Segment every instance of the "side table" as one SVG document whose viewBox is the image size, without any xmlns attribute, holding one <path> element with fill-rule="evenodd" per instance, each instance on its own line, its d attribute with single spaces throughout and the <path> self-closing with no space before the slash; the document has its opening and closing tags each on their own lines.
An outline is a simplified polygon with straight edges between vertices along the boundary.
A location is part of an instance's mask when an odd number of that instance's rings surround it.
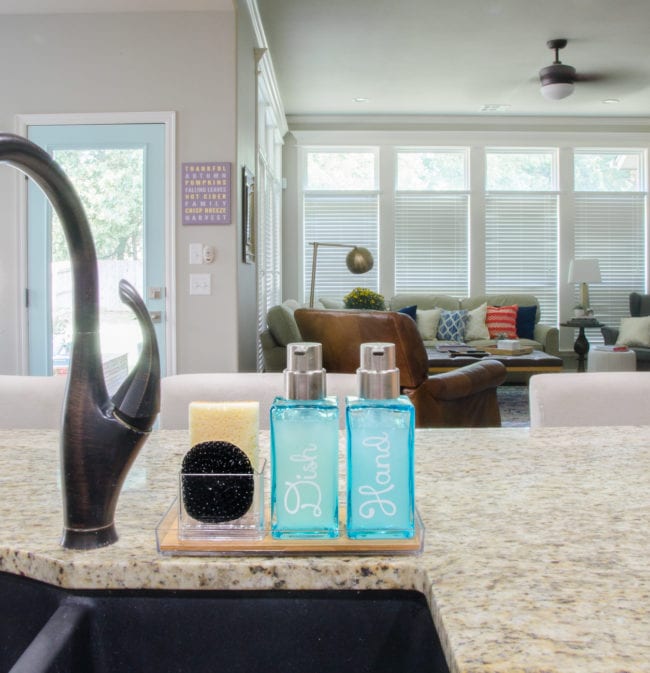
<svg viewBox="0 0 650 673">
<path fill-rule="evenodd" d="M 574 350 L 578 356 L 578 372 L 585 372 L 585 357 L 589 350 L 590 346 L 587 338 L 585 334 L 585 328 L 600 328 L 605 325 L 594 318 L 574 318 L 560 324 L 561 326 L 566 327 L 577 328 L 579 332 L 574 344 Z"/>
</svg>

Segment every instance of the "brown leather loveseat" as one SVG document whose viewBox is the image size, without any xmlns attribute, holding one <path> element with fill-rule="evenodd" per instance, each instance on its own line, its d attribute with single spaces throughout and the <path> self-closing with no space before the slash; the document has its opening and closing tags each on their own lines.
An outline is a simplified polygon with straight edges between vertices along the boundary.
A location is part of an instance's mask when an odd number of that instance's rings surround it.
<svg viewBox="0 0 650 673">
<path fill-rule="evenodd" d="M 416 408 L 416 427 L 484 427 L 502 425 L 495 388 L 505 380 L 506 370 L 503 364 L 495 360 L 484 360 L 446 373 L 429 376 L 427 353 L 415 323 L 408 315 L 395 312 L 339 310 L 297 309 L 294 314 L 303 341 L 321 342 L 323 351 L 323 365 L 328 372 L 353 373 L 358 369 L 360 344 L 368 342 L 389 342 L 395 344 L 397 366 L 400 371 L 400 382 L 402 393 L 408 396 Z"/>
</svg>

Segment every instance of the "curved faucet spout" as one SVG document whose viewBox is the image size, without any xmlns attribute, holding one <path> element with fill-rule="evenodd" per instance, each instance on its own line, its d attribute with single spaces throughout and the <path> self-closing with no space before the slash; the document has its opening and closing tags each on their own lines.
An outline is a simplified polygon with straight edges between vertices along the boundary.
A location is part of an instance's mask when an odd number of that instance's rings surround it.
<svg viewBox="0 0 650 673">
<path fill-rule="evenodd" d="M 102 366 L 99 333 L 98 271 L 94 242 L 82 204 L 73 186 L 59 165 L 42 149 L 24 138 L 10 134 L 0 134 L 0 162 L 12 165 L 30 176 L 44 192 L 57 212 L 63 226 L 72 264 L 74 297 L 73 339 L 63 415 L 61 451 L 64 520 L 63 547 L 91 550 L 111 543 L 117 539 L 114 517 L 119 492 L 130 467 L 148 436 L 159 410 L 160 390 L 160 368 L 158 347 L 151 318 L 137 291 L 125 281 L 120 282 L 120 297 L 135 313 L 143 333 L 143 348 L 137 364 L 111 400 L 108 395 Z"/>
</svg>

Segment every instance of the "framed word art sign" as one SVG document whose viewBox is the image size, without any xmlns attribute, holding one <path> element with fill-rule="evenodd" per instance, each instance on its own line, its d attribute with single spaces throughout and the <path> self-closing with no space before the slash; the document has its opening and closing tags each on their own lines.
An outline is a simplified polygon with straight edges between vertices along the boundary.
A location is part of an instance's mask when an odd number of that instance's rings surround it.
<svg viewBox="0 0 650 673">
<path fill-rule="evenodd" d="M 191 225 L 195 224 L 208 225 L 231 224 L 231 162 L 189 162 L 182 164 L 182 225 Z"/>
</svg>

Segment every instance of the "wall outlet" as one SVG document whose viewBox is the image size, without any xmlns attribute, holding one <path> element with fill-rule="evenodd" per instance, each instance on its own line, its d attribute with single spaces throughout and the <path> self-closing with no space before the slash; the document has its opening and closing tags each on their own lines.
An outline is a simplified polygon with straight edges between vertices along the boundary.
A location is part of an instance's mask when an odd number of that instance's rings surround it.
<svg viewBox="0 0 650 673">
<path fill-rule="evenodd" d="M 207 264 L 211 264 L 215 261 L 216 253 L 215 247 L 211 245 L 203 245 L 202 250 L 202 259 L 203 263 Z"/>
<path fill-rule="evenodd" d="M 205 274 L 190 274 L 189 293 L 191 295 L 211 295 L 211 273 Z"/>
</svg>

